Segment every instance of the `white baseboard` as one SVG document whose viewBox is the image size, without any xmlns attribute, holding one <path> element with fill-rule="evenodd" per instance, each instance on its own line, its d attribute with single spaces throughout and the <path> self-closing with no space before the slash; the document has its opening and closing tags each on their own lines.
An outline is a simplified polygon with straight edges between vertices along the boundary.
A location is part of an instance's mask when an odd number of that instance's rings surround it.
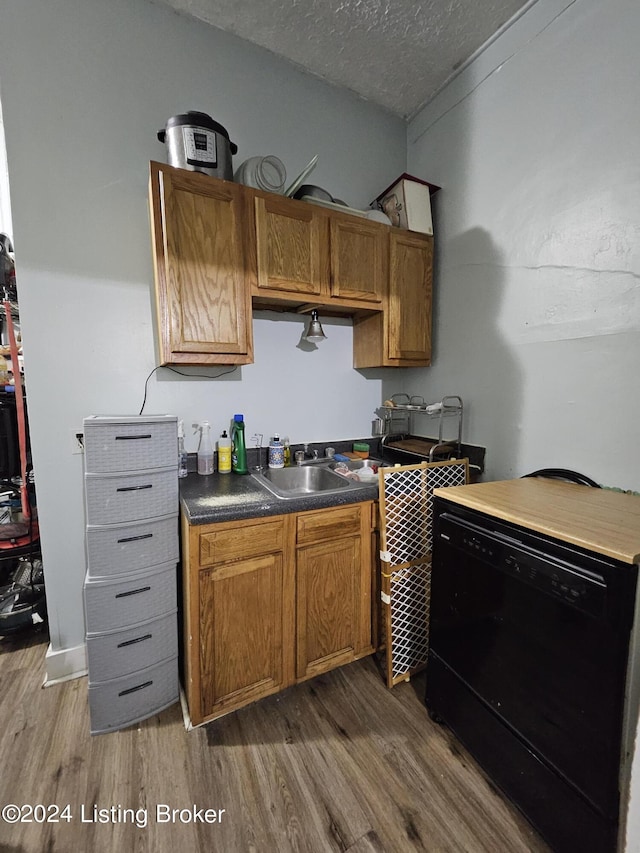
<svg viewBox="0 0 640 853">
<path fill-rule="evenodd" d="M 83 676 L 87 674 L 87 661 L 85 644 L 71 648 L 54 651 L 50 643 L 45 656 L 46 674 L 43 686 L 48 687 L 69 680 Z"/>
</svg>

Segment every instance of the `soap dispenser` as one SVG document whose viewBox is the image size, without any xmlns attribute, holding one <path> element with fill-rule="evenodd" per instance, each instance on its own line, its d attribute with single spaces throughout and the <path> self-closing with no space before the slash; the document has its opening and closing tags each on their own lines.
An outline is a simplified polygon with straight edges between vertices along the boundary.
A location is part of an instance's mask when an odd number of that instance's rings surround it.
<svg viewBox="0 0 640 853">
<path fill-rule="evenodd" d="M 231 472 L 232 468 L 232 442 L 225 429 L 218 440 L 218 474 L 225 474 Z"/>
<path fill-rule="evenodd" d="M 269 446 L 268 467 L 273 469 L 284 468 L 285 466 L 284 453 L 284 446 L 280 440 L 279 435 L 275 434 L 271 440 Z"/>
</svg>

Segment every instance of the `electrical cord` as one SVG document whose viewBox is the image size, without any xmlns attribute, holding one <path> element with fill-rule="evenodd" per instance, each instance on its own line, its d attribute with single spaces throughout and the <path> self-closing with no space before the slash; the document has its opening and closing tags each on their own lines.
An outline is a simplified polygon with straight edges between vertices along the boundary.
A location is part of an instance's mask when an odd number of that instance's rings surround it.
<svg viewBox="0 0 640 853">
<path fill-rule="evenodd" d="M 238 365 L 236 365 L 215 375 L 208 375 L 199 374 L 195 375 L 190 373 L 186 373 L 168 365 L 159 365 L 152 369 L 145 380 L 143 401 L 138 415 L 142 415 L 147 400 L 148 384 L 150 377 L 159 369 L 164 368 L 185 377 L 209 379 L 215 379 L 232 372 L 238 369 Z"/>
</svg>

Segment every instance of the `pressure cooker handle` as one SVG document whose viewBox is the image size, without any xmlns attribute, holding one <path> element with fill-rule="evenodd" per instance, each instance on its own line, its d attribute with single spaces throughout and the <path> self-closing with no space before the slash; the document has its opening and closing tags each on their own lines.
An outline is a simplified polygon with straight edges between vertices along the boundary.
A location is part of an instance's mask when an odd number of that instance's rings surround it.
<svg viewBox="0 0 640 853">
<path fill-rule="evenodd" d="M 165 142 L 165 138 L 166 132 L 163 128 L 162 130 L 158 131 L 157 136 L 158 140 L 163 143 Z"/>
</svg>

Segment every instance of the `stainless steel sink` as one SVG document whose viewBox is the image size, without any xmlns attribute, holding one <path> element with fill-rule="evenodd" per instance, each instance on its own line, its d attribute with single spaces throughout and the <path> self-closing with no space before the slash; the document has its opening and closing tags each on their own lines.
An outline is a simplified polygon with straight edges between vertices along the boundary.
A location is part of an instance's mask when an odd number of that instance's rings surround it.
<svg viewBox="0 0 640 853">
<path fill-rule="evenodd" d="M 270 469 L 252 472 L 252 476 L 266 488 L 279 498 L 288 499 L 298 498 L 309 495 L 339 493 L 350 489 L 361 488 L 365 485 L 372 485 L 355 481 L 339 474 L 330 469 L 328 465 L 303 465 L 294 467 L 278 469 Z"/>
</svg>

